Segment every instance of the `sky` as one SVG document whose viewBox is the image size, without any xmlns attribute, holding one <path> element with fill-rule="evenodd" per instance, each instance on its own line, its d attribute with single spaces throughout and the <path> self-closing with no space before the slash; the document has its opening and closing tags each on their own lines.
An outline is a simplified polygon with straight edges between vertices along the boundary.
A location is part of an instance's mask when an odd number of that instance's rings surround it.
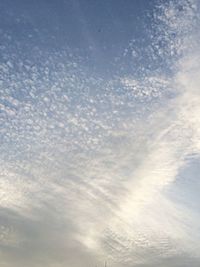
<svg viewBox="0 0 200 267">
<path fill-rule="evenodd" d="M 100 267 L 107 263 L 107 267 L 200 267 L 200 195 L 200 102 L 200 54 L 199 43 L 200 37 L 199 0 L 111 0 L 107 1 L 81 0 L 16 0 L 0 0 L 0 187 L 0 267 Z"/>
</svg>

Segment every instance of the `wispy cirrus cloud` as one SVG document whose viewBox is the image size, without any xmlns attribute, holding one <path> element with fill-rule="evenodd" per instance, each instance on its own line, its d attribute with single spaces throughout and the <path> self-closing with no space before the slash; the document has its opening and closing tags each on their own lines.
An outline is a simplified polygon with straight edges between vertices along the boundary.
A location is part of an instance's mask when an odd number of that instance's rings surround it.
<svg viewBox="0 0 200 267">
<path fill-rule="evenodd" d="M 76 57 L 67 52 L 41 54 L 32 52 L 36 59 L 24 60 L 21 55 L 5 53 L 3 62 L 0 67 L 2 71 L 1 92 L 1 119 L 0 194 L 0 251 L 2 266 L 25 266 L 28 262 L 30 266 L 63 266 L 67 264 L 75 266 L 100 264 L 105 258 L 114 266 L 186 266 L 199 266 L 198 207 L 191 208 L 191 198 L 180 202 L 177 180 L 193 161 L 193 156 L 198 162 L 200 145 L 199 140 L 200 129 L 198 95 L 199 97 L 199 51 L 197 47 L 198 35 L 194 38 L 196 5 L 195 1 L 170 2 L 166 4 L 157 5 L 154 21 L 157 30 L 152 35 L 151 52 L 159 63 L 166 59 L 166 66 L 172 68 L 164 73 L 162 65 L 154 74 L 144 70 L 144 76 L 121 73 L 107 80 L 96 74 L 88 75 L 89 67 L 85 66 L 84 58 Z M 193 172 L 193 182 L 198 188 L 197 175 Z M 182 183 L 184 190 L 194 191 Z M 193 202 L 199 197 L 194 192 Z M 129 53 L 123 53 L 123 59 Z"/>
</svg>

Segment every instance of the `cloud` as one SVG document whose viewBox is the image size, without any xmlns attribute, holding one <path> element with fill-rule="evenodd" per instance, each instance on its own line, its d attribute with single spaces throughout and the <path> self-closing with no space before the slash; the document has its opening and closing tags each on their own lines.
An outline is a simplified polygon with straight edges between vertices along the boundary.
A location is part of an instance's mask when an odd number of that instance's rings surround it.
<svg viewBox="0 0 200 267">
<path fill-rule="evenodd" d="M 64 52 L 45 55 L 40 51 L 40 59 L 23 60 L 19 54 L 7 54 L 9 60 L 1 64 L 3 75 L 0 92 L 1 96 L 1 119 L 2 126 L 0 136 L 2 143 L 0 157 L 1 188 L 0 193 L 0 235 L 1 265 L 6 267 L 17 266 L 61 266 L 68 265 L 72 266 L 93 265 L 101 263 L 106 259 L 114 266 L 197 266 L 199 262 L 198 208 L 187 207 L 190 200 L 178 201 L 180 194 L 177 179 L 181 179 L 181 174 L 191 163 L 188 158 L 199 160 L 200 138 L 199 103 L 199 51 L 192 31 L 195 5 L 184 0 L 181 5 L 170 3 L 159 7 L 159 19 L 162 23 L 158 28 L 159 33 L 164 26 L 163 37 L 167 46 L 159 46 L 159 50 L 164 58 L 172 52 L 180 56 L 175 58 L 172 68 L 173 75 L 168 73 L 145 74 L 142 78 L 135 75 L 121 74 L 109 79 L 88 75 L 84 62 Z M 177 39 L 183 41 L 182 52 L 178 53 Z M 193 47 L 186 45 L 189 37 L 193 39 Z M 197 177 L 194 173 L 192 181 L 196 184 Z M 176 36 L 174 40 L 170 34 L 172 30 Z M 182 186 L 186 190 L 184 180 Z"/>
</svg>

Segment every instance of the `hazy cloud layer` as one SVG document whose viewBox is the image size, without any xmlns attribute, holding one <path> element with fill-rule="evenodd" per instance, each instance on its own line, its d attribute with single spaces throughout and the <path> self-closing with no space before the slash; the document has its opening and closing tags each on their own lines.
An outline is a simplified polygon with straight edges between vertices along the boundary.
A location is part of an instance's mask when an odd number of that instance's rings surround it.
<svg viewBox="0 0 200 267">
<path fill-rule="evenodd" d="M 50 50 L 47 46 L 37 45 L 30 51 L 23 51 L 25 41 L 16 39 L 4 16 L 4 26 L 1 31 L 2 35 L 1 53 L 0 112 L 0 265 L 7 267 L 34 267 L 93 266 L 102 264 L 106 260 L 109 266 L 161 266 L 165 267 L 184 266 L 200 266 L 199 204 L 200 108 L 199 102 L 200 62 L 198 19 L 199 1 L 157 1 L 148 11 L 148 23 L 145 39 L 133 35 L 121 52 L 115 53 L 112 64 L 114 71 L 108 75 L 93 67 L 87 55 L 80 48 L 72 50 L 71 48 Z M 84 29 L 91 46 L 92 56 L 100 57 L 104 54 L 90 32 L 78 1 L 73 6 L 84 22 Z M 25 15 L 12 23 L 34 27 Z M 134 5 L 138 5 L 139 1 L 134 1 Z"/>
</svg>

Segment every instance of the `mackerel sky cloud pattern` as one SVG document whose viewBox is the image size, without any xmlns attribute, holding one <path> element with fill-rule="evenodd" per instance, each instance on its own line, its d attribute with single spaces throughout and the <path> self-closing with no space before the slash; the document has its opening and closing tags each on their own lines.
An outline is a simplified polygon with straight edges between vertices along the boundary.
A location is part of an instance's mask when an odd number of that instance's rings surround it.
<svg viewBox="0 0 200 267">
<path fill-rule="evenodd" d="M 200 90 L 199 7 L 199 0 L 176 0 L 160 1 L 130 0 L 92 1 L 88 0 L 48 1 L 2 0 L 0 4 L 1 27 L 0 62 L 0 266 L 5 267 L 65 267 L 102 266 L 106 260 L 109 267 L 127 267 L 195 267 L 200 265 L 200 222 L 200 183 L 199 179 L 200 167 Z"/>
</svg>

